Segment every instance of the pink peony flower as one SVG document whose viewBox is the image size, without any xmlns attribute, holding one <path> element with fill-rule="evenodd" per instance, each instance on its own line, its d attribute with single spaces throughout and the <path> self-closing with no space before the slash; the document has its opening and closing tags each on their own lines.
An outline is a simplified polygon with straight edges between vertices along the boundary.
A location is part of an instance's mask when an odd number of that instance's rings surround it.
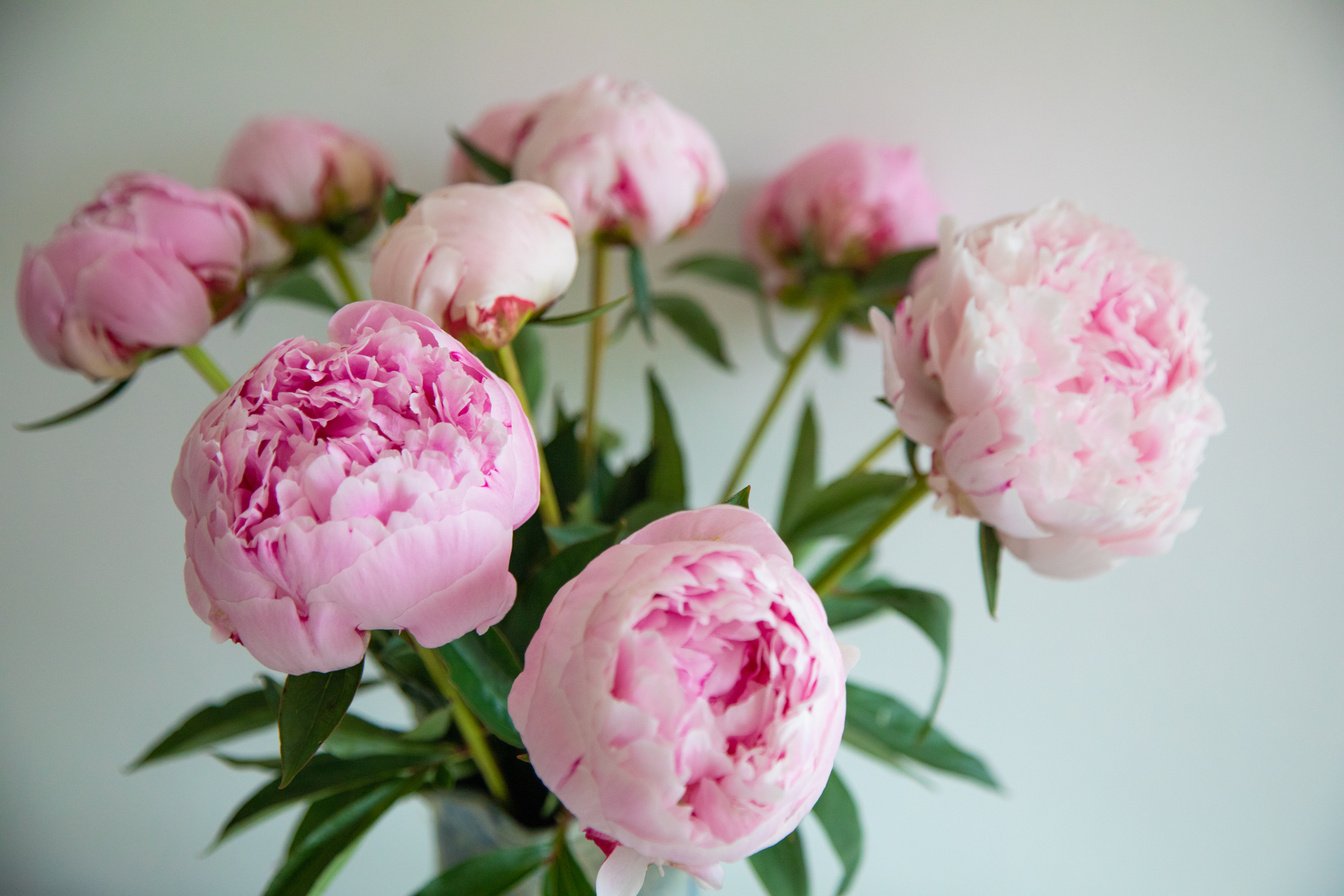
<svg viewBox="0 0 1344 896">
<path fill-rule="evenodd" d="M 351 217 L 368 216 L 374 212 L 390 179 L 390 167 L 383 153 L 370 141 L 323 121 L 299 117 L 266 117 L 253 120 L 243 128 L 227 151 L 218 176 L 218 184 L 240 195 L 250 206 L 284 223 L 299 224 L 333 223 Z"/>
<path fill-rule="evenodd" d="M 292 674 L 346 668 L 361 659 L 371 629 L 405 629 L 430 647 L 497 623 L 513 603 L 516 585 L 508 570 L 512 531 L 535 512 L 539 491 L 537 451 L 532 431 L 513 392 L 453 339 L 418 312 L 388 303 L 363 301 L 336 312 L 329 325 L 330 344 L 297 338 L 282 343 L 204 411 L 185 439 L 173 484 L 174 501 L 186 519 L 186 585 L 191 606 L 220 639 L 232 637 L 269 668 Z"/>
<path fill-rule="evenodd" d="M 235 196 L 219 190 L 198 190 L 159 174 L 133 173 L 112 179 L 96 200 L 83 208 L 43 246 L 26 250 L 16 294 L 24 335 L 48 363 L 81 371 L 93 379 L 128 377 L 148 350 L 194 344 L 206 334 L 212 323 L 232 311 L 242 299 L 255 233 L 248 210 Z"/>
<path fill-rule="evenodd" d="M 794 568 L 787 548 L 762 517 L 745 509 L 724 505 L 670 515 L 649 525 L 599 556 L 557 593 L 527 651 L 524 669 L 510 693 L 509 708 L 538 776 L 610 852 L 597 880 L 599 896 L 629 896 L 637 891 L 648 863 L 675 864 L 717 886 L 721 862 L 739 860 L 787 836 L 812 807 L 828 780 L 843 730 L 845 664 L 816 593 Z"/>
<path fill-rule="evenodd" d="M 522 141 L 532 129 L 541 102 L 513 102 L 490 107 L 463 133 L 472 144 L 491 157 L 508 166 L 512 165 Z M 473 182 L 490 184 L 496 182 L 472 162 L 470 158 L 455 145 L 449 159 L 447 174 L 447 183 Z"/>
<path fill-rule="evenodd" d="M 702 126 L 643 85 L 617 82 L 605 77 L 595 77 L 543 100 L 513 160 L 514 177 L 549 185 L 562 196 L 572 212 L 575 232 L 581 242 L 593 234 L 646 246 L 657 244 L 697 225 L 726 189 L 724 167 L 716 146 Z"/>
<path fill-rule="evenodd" d="M 569 287 L 577 266 L 577 248 L 564 202 L 551 189 L 526 181 L 502 185 L 458 184 L 426 194 L 388 232 L 373 253 L 372 290 L 377 298 L 416 308 L 436 320 L 455 336 L 471 335 L 487 347 L 498 348 L 510 342 L 529 317 L 553 302 Z"/>
<path fill-rule="evenodd" d="M 935 242 L 941 205 L 924 174 L 917 152 L 912 147 L 893 147 L 856 139 L 842 139 L 825 144 L 802 157 L 765 185 L 755 199 L 743 221 L 743 239 L 749 259 L 761 270 L 766 289 L 773 294 L 797 281 L 797 267 L 809 250 L 830 267 L 866 270 L 890 254 Z"/>
<path fill-rule="evenodd" d="M 1001 219 L 961 233 L 944 232 L 936 267 L 891 321 L 874 312 L 873 323 L 884 341 L 886 389 L 900 424 L 911 437 L 934 449 L 931 485 L 951 512 L 977 517 L 997 529 L 1003 544 L 1040 573 L 1077 578 L 1105 570 L 1123 557 L 1165 552 L 1196 515 L 1183 507 L 1209 437 L 1223 428 L 1221 409 L 1205 388 L 1209 341 L 1201 316 L 1205 301 L 1173 262 L 1143 252 L 1128 233 L 1058 202 L 1024 215 Z"/>
</svg>

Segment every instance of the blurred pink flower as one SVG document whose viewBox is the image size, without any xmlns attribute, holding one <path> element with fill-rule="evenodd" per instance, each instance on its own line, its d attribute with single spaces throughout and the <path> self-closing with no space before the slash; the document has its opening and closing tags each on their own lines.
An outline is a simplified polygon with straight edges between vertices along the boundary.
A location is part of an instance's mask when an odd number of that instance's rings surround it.
<svg viewBox="0 0 1344 896">
<path fill-rule="evenodd" d="M 675 864 L 713 884 L 721 878 L 720 862 L 739 860 L 787 836 L 811 808 L 828 780 L 843 730 L 845 664 L 820 602 L 771 526 L 750 510 L 726 505 L 668 515 L 601 554 L 557 593 L 527 651 L 524 670 L 510 693 L 509 707 L 538 776 L 610 852 L 597 880 L 599 896 L 627 896 L 637 891 L 648 863 Z"/>
<path fill-rule="evenodd" d="M 503 185 L 457 184 L 424 195 L 385 235 L 373 254 L 372 291 L 377 298 L 413 307 L 441 323 L 449 332 L 460 338 L 470 335 L 489 348 L 498 348 L 510 342 L 527 319 L 557 299 L 571 283 L 577 266 L 577 249 L 565 204 L 555 192 L 538 184 L 521 181 Z"/>
<path fill-rule="evenodd" d="M 511 389 L 421 313 L 384 302 L 359 302 L 333 315 L 327 344 L 298 337 L 282 343 L 203 412 L 184 442 L 173 484 L 174 501 L 186 519 L 186 585 L 191 606 L 220 639 L 231 636 L 271 669 L 291 674 L 347 668 L 362 658 L 371 629 L 406 629 L 428 647 L 495 624 L 513 604 L 516 585 L 508 570 L 513 530 L 535 512 L 539 492 L 537 451 L 532 430 Z"/>
<path fill-rule="evenodd" d="M 1086 215 L 1070 204 L 1057 202 L 1027 214 L 1001 219 L 960 233 L 944 232 L 935 267 L 891 321 L 874 312 L 872 322 L 884 341 L 886 390 L 902 429 L 934 451 L 930 483 L 950 511 L 981 519 L 996 529 L 1004 545 L 1040 573 L 1078 578 L 1104 570 L 1125 556 L 1163 553 L 1196 516 L 1183 508 L 1209 437 L 1224 426 L 1220 407 L 1205 388 L 1209 341 L 1201 316 L 1205 301 L 1173 262 L 1144 252 L 1127 232 Z"/>
</svg>

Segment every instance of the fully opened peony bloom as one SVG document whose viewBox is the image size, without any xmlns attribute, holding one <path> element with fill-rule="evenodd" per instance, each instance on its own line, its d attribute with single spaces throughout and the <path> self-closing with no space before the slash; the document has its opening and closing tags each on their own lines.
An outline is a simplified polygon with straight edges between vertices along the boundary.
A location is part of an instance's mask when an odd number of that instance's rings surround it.
<svg viewBox="0 0 1344 896">
<path fill-rule="evenodd" d="M 492 158 L 511 167 L 521 144 L 533 126 L 541 102 L 525 101 L 501 104 L 488 109 L 463 133 L 473 145 Z M 494 183 L 494 179 L 474 163 L 460 148 L 455 146 L 449 158 L 447 177 L 449 183 L 471 182 Z"/>
<path fill-rule="evenodd" d="M 438 322 L 457 337 L 472 336 L 488 347 L 498 348 L 510 342 L 528 318 L 557 299 L 571 283 L 577 266 L 577 248 L 565 204 L 554 191 L 535 183 L 515 182 L 504 185 L 457 184 L 424 195 L 390 230 L 374 251 L 371 283 L 374 296 L 418 309 Z"/>
<path fill-rule="evenodd" d="M 943 237 L 936 267 L 890 322 L 875 312 L 872 319 L 886 346 L 886 390 L 901 426 L 911 437 L 934 449 L 931 485 L 953 512 L 975 516 L 997 529 L 1003 544 L 1040 573 L 1077 578 L 1102 571 L 1123 557 L 1164 552 L 1195 517 L 1183 507 L 1209 437 L 1222 428 L 1222 411 L 1203 385 L 1208 366 L 1207 334 L 1201 316 L 1205 301 L 1174 263 L 1142 251 L 1127 232 L 1089 217 L 1068 203 L 1053 203 L 1035 211 Z"/>
<path fill-rule="evenodd" d="M 830 267 L 865 271 L 890 254 L 935 242 L 941 205 L 923 171 L 917 152 L 913 148 L 888 146 L 862 140 L 844 139 L 827 143 L 802 157 L 766 184 L 755 199 L 743 221 L 743 239 L 749 259 L 761 270 L 766 287 L 773 294 L 798 280 L 798 266 L 811 254 Z"/>
<path fill-rule="evenodd" d="M 248 209 L 235 197 L 221 190 L 199 190 L 158 174 L 134 173 L 112 179 L 96 200 L 83 208 L 44 245 L 25 252 L 17 293 L 20 320 L 26 336 L 39 355 L 50 363 L 81 371 L 93 379 L 129 376 L 146 350 L 195 344 L 213 323 L 236 307 L 242 297 L 255 233 Z"/>
<path fill-rule="evenodd" d="M 809 810 L 826 784 L 843 730 L 845 664 L 816 593 L 794 568 L 788 550 L 764 519 L 747 509 L 724 505 L 674 514 L 654 522 L 600 555 L 557 593 L 527 651 L 524 669 L 510 693 L 509 708 L 538 775 L 600 844 L 615 845 L 597 878 L 599 896 L 627 896 L 637 891 L 648 863 L 679 865 L 712 884 L 719 880 L 719 863 L 741 859 L 787 836 Z"/>
<path fill-rule="evenodd" d="M 701 125 L 643 85 L 596 76 L 541 101 L 524 130 L 512 160 L 514 178 L 542 183 L 556 190 L 570 208 L 576 236 L 582 241 L 594 235 L 644 246 L 658 244 L 696 225 L 717 201 L 726 186 L 724 167 L 715 143 Z"/>
<path fill-rule="evenodd" d="M 458 343 L 418 312 L 383 302 L 360 302 L 332 316 L 328 344 L 297 337 L 282 343 L 204 412 L 186 437 L 173 483 L 173 499 L 186 519 L 186 585 L 191 606 L 220 639 L 233 637 L 271 669 L 292 674 L 345 668 L 360 660 L 372 629 L 405 629 L 430 647 L 496 623 L 513 604 L 516 585 L 508 570 L 512 531 L 534 513 L 538 502 L 538 461 L 533 434 L 513 392 Z"/>
</svg>

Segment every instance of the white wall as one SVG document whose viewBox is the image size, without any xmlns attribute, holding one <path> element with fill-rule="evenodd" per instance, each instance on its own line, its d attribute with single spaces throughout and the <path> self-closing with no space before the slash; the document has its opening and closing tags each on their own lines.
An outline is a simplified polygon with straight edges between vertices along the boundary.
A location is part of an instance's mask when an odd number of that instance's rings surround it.
<svg viewBox="0 0 1344 896">
<path fill-rule="evenodd" d="M 257 111 L 294 110 L 337 120 L 380 139 L 413 189 L 438 183 L 449 123 L 465 124 L 488 102 L 534 95 L 597 71 L 644 79 L 703 121 L 719 140 L 735 185 L 702 234 L 657 256 L 664 262 L 694 248 L 731 245 L 748 195 L 767 176 L 809 146 L 844 132 L 918 144 L 949 207 L 970 222 L 1066 195 L 1137 232 L 1147 245 L 1183 260 L 1207 294 L 1227 433 L 1214 441 L 1193 498 L 1204 517 L 1171 553 L 1084 583 L 1047 582 L 1008 562 L 999 622 L 987 620 L 978 588 L 972 524 L 922 513 L 882 547 L 892 573 L 945 590 L 956 602 L 954 666 L 941 724 L 988 759 L 1007 786 L 1001 795 L 945 779 L 926 787 L 849 754 L 841 762 L 861 796 L 870 847 L 859 894 L 1326 894 L 1344 890 L 1343 592 L 1338 574 L 1344 306 L 1338 274 L 1344 236 L 1344 9 L 1335 2 L 919 3 L 408 3 L 349 3 L 6 3 L 0 11 L 0 283 L 14 284 L 23 244 L 40 241 L 112 171 L 147 167 L 206 184 L 232 131 Z M 259 669 L 241 649 L 213 644 L 182 598 L 179 521 L 167 493 L 178 444 L 209 394 L 177 360 L 159 364 L 114 407 L 68 429 L 25 435 L 0 426 L 5 534 L 0 555 L 0 891 L 38 894 L 235 894 L 259 890 L 280 850 L 288 821 L 266 825 L 207 857 L 199 855 L 228 811 L 258 780 L 198 758 L 123 776 L 126 761 L 188 707 L 241 686 Z M 712 498 L 742 424 L 772 375 L 742 300 L 708 292 L 746 374 L 730 381 L 666 338 L 657 360 L 680 412 L 699 501 Z M 823 399 L 826 466 L 836 472 L 890 424 L 879 407 L 875 347 L 856 339 L 847 371 L 810 370 L 807 386 Z M 408 893 L 431 868 L 424 811 L 408 805 L 377 828 L 332 892 Z M 89 385 L 36 361 L 10 315 L 0 337 L 0 421 L 30 420 L 83 398 Z M 922 702 L 933 683 L 934 659 L 920 640 L 893 621 L 860 630 L 861 676 Z M 241 338 L 222 327 L 208 346 L 236 373 L 282 336 L 322 330 L 315 315 L 270 309 Z M 752 479 L 767 510 L 787 447 L 777 431 Z M 606 406 L 643 434 L 642 396 L 629 383 L 610 382 Z M 578 357 L 560 345 L 559 373 L 577 396 Z M 614 362 L 634 372 L 644 356 L 628 343 Z M 727 892 L 754 893 L 749 873 L 734 870 Z"/>
</svg>

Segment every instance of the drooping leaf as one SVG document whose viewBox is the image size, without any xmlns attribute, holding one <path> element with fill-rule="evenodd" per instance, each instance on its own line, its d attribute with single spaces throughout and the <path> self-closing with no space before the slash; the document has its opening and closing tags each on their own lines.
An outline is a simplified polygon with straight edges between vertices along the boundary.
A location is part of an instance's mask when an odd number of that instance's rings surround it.
<svg viewBox="0 0 1344 896">
<path fill-rule="evenodd" d="M 465 703 L 488 730 L 501 740 L 521 749 L 523 744 L 508 712 L 507 703 L 509 691 L 522 668 L 501 633 L 492 628 L 483 635 L 469 633 L 437 649 L 449 666 L 453 682 Z"/>
<path fill-rule="evenodd" d="M 410 206 L 420 199 L 420 195 L 415 193 L 402 190 L 395 184 L 390 182 L 383 193 L 381 208 L 384 220 L 389 226 L 398 222 L 405 216 Z"/>
<path fill-rule="evenodd" d="M 996 789 L 997 783 L 989 769 L 980 759 L 964 750 L 936 729 L 927 729 L 923 717 L 892 696 L 850 682 L 847 686 L 847 706 L 844 739 L 846 743 L 878 759 L 897 765 L 908 759 L 951 774 L 968 778 Z"/>
<path fill-rule="evenodd" d="M 341 670 L 288 676 L 282 693 L 278 722 L 282 771 L 280 786 L 285 787 L 312 758 L 325 740 L 342 720 L 358 689 L 363 670 L 363 657 L 356 665 Z"/>
<path fill-rule="evenodd" d="M 652 297 L 653 311 L 672 325 L 696 348 L 725 369 L 731 369 L 733 365 L 727 357 L 718 327 L 697 301 L 687 296 L 679 294 L 659 294 Z"/>
<path fill-rule="evenodd" d="M 723 254 L 705 253 L 683 259 L 672 266 L 671 272 L 692 274 L 760 296 L 763 292 L 759 274 L 754 265 L 742 258 Z"/>
<path fill-rule="evenodd" d="M 221 703 L 203 705 L 185 718 L 164 735 L 131 764 L 130 769 L 134 770 L 148 763 L 206 748 L 240 735 L 261 729 L 275 722 L 276 716 L 260 688 L 234 694 Z"/>
<path fill-rule="evenodd" d="M 501 896 L 508 893 L 519 883 L 537 871 L 549 854 L 549 844 L 538 844 L 494 851 L 465 860 L 444 872 L 414 894 L 414 896 Z"/>
<path fill-rule="evenodd" d="M 817 430 L 813 403 L 809 400 L 805 405 L 794 442 L 794 451 L 785 485 L 780 515 L 780 530 L 786 530 L 795 524 L 797 514 L 803 503 L 816 490 L 817 453 Z"/>
<path fill-rule="evenodd" d="M 672 416 L 664 394 L 655 376 L 650 372 L 648 376 L 649 397 L 651 409 L 651 434 L 653 465 L 650 475 L 649 488 L 649 498 L 684 507 L 686 492 L 683 458 Z"/>
<path fill-rule="evenodd" d="M 842 878 L 837 887 L 836 896 L 843 896 L 849 889 L 862 859 L 863 849 L 863 832 L 856 802 L 838 774 L 833 770 L 826 786 L 811 813 L 817 818 L 842 866 Z"/>
<path fill-rule="evenodd" d="M 745 508 L 749 508 L 749 499 L 751 488 L 748 484 L 727 499 L 724 503 Z"/>
<path fill-rule="evenodd" d="M 796 830 L 776 844 L 749 857 L 749 861 L 753 870 L 769 896 L 808 896 L 809 890 L 806 861 L 800 831 Z"/>
<path fill-rule="evenodd" d="M 983 523 L 979 524 L 979 552 L 982 577 L 990 617 L 996 617 L 997 613 L 1001 547 L 996 531 L 989 525 Z"/>
<path fill-rule="evenodd" d="M 609 313 L 624 304 L 632 296 L 628 294 L 597 306 L 573 313 L 558 315 L 547 315 L 533 319 L 529 325 L 564 327 L 587 323 Z"/>
<path fill-rule="evenodd" d="M 543 880 L 543 896 L 595 896 L 594 888 L 575 859 L 566 841 L 562 839 L 556 841 L 552 861 Z"/>
<path fill-rule="evenodd" d="M 497 183 L 507 183 L 514 178 L 510 167 L 483 150 L 461 132 L 455 129 L 451 132 L 454 140 L 463 153 L 483 172 Z"/>
<path fill-rule="evenodd" d="M 909 482 L 908 477 L 899 474 L 883 472 L 865 472 L 838 479 L 808 494 L 797 506 L 787 526 L 781 525 L 780 536 L 792 547 L 814 539 L 826 537 L 856 537 L 887 511 Z"/>
<path fill-rule="evenodd" d="M 653 303 L 642 251 L 637 245 L 629 245 L 626 250 L 628 279 L 633 295 L 633 301 L 636 314 L 646 341 L 653 343 L 652 325 Z"/>
<path fill-rule="evenodd" d="M 130 385 L 136 373 L 132 372 L 126 378 L 116 381 L 92 398 L 76 406 L 48 417 L 28 423 L 15 423 L 15 429 L 25 432 L 36 431 L 76 420 L 95 410 L 114 399 Z"/>
</svg>

